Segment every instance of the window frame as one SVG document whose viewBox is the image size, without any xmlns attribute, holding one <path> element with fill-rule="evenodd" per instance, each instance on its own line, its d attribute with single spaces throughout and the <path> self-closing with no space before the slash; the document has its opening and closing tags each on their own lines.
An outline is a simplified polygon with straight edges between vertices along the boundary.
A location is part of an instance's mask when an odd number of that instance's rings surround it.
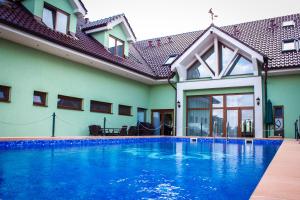
<svg viewBox="0 0 300 200">
<path fill-rule="evenodd" d="M 143 112 L 144 114 L 144 122 L 147 122 L 147 109 L 145 108 L 138 107 L 137 110 L 137 117 L 138 119 L 138 114 L 139 112 Z"/>
<path fill-rule="evenodd" d="M 83 111 L 83 99 L 81 98 L 74 97 L 62 95 L 58 95 L 57 106 L 58 109 L 74 110 L 79 111 Z M 79 100 L 80 102 L 80 109 L 79 109 L 72 107 L 59 105 L 59 99 L 62 99 L 60 98 L 75 100 Z"/>
<path fill-rule="evenodd" d="M 114 38 L 114 44 L 115 42 L 114 49 L 114 53 L 112 53 L 109 49 L 109 51 L 112 55 L 117 56 L 123 58 L 125 57 L 125 41 L 122 40 L 110 34 L 108 37 L 109 37 L 108 39 L 112 38 L 113 40 Z M 117 41 L 121 42 L 122 44 L 123 42 L 122 55 L 122 56 L 117 55 Z M 110 50 L 110 47 L 109 48 Z"/>
<path fill-rule="evenodd" d="M 0 85 L 0 89 L 4 91 L 4 98 L 0 99 L 0 102 L 8 103 L 12 102 L 10 100 L 10 93 L 11 87 L 9 86 L 4 85 Z"/>
<path fill-rule="evenodd" d="M 34 91 L 33 94 L 33 105 L 36 106 L 47 107 L 47 94 L 46 92 L 38 91 Z M 42 101 L 41 103 L 35 102 L 34 101 L 34 96 L 40 96 Z"/>
<path fill-rule="evenodd" d="M 297 40 L 295 39 L 289 39 L 287 40 L 282 40 L 282 52 L 286 52 L 297 51 Z M 294 45 L 294 49 L 284 49 L 284 45 L 288 43 L 292 43 L 293 41 Z"/>
<path fill-rule="evenodd" d="M 173 55 L 169 55 L 167 59 L 165 61 L 163 65 L 164 66 L 169 66 L 170 65 L 177 59 L 178 55 L 179 54 L 171 54 Z M 171 59 L 174 59 L 169 63 L 167 62 Z"/>
<path fill-rule="evenodd" d="M 93 100 L 90 100 L 90 112 L 100 113 L 109 114 L 113 114 L 112 111 L 112 103 L 105 102 Z M 109 110 L 108 112 L 104 112 L 98 109 L 93 109 L 92 105 L 93 103 L 105 105 L 109 106 Z"/>
<path fill-rule="evenodd" d="M 45 8 L 51 11 L 52 11 L 53 15 L 53 30 L 57 31 L 64 34 L 69 34 L 70 32 L 70 14 L 48 3 L 44 2 L 44 5 L 43 9 L 45 9 Z M 57 12 L 59 12 L 66 15 L 67 16 L 67 20 L 66 33 L 61 32 L 57 30 L 57 21 L 58 23 L 57 16 Z M 44 23 L 43 20 L 41 21 Z M 43 19 L 43 17 L 41 18 Z"/>
<path fill-rule="evenodd" d="M 132 106 L 124 105 L 123 104 L 119 104 L 118 109 L 118 113 L 119 115 L 128 116 L 132 116 Z M 119 111 L 121 111 L 120 107 L 125 107 L 129 108 L 129 113 L 123 113 Z"/>
</svg>

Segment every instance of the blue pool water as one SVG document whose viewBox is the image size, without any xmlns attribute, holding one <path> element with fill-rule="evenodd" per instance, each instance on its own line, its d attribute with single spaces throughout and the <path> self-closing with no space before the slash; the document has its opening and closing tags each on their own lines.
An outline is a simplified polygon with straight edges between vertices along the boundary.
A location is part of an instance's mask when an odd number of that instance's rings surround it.
<svg viewBox="0 0 300 200">
<path fill-rule="evenodd" d="M 166 141 L 162 142 L 154 142 L 108 145 L 61 147 L 4 149 L 0 150 L 0 199 L 31 199 L 52 199 L 131 199 L 218 199 L 248 199 L 255 188 L 280 145 L 276 144 L 234 144 L 203 142 L 194 143 Z"/>
</svg>

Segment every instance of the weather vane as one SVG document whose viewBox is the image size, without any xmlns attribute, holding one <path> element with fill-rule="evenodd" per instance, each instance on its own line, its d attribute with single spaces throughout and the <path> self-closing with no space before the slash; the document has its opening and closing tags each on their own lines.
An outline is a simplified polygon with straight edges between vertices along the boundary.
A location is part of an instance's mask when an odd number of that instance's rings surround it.
<svg viewBox="0 0 300 200">
<path fill-rule="evenodd" d="M 212 8 L 210 8 L 208 13 L 211 15 L 211 19 L 213 24 L 214 19 L 218 17 L 219 16 L 214 14 L 216 13 L 213 12 Z"/>
</svg>

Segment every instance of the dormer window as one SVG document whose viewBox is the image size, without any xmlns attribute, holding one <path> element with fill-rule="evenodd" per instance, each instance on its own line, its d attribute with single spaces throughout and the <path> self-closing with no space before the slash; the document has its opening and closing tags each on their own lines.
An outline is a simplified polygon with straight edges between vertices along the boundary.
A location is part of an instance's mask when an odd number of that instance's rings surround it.
<svg viewBox="0 0 300 200">
<path fill-rule="evenodd" d="M 45 4 L 44 7 L 43 12 L 43 16 L 42 20 L 45 25 L 50 28 L 54 30 L 58 31 L 62 33 L 67 34 L 69 30 L 69 18 L 70 18 L 69 14 L 63 11 L 48 4 Z"/>
<path fill-rule="evenodd" d="M 176 59 L 178 55 L 170 55 L 163 65 L 168 65 L 172 64 L 175 59 Z"/>
<path fill-rule="evenodd" d="M 124 50 L 125 44 L 124 46 L 124 41 L 121 40 L 115 37 L 110 35 L 109 38 L 109 50 L 111 53 L 112 54 L 120 57 L 124 57 Z"/>
<path fill-rule="evenodd" d="M 286 21 L 282 22 L 282 27 L 295 27 L 295 21 L 291 20 L 290 21 Z"/>
<path fill-rule="evenodd" d="M 295 40 L 285 40 L 287 41 L 283 41 L 282 46 L 282 51 L 292 51 L 296 50 L 296 44 Z"/>
</svg>

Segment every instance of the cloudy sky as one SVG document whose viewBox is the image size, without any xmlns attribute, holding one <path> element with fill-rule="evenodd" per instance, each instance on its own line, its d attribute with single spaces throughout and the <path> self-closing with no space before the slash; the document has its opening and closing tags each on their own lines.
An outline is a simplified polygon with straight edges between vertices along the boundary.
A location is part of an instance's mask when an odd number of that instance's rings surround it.
<svg viewBox="0 0 300 200">
<path fill-rule="evenodd" d="M 87 17 L 89 17 L 91 21 L 121 13 L 125 13 L 139 41 L 140 40 L 147 39 L 180 33 L 204 29 L 211 23 L 210 17 L 208 11 L 211 7 L 218 16 L 214 23 L 219 26 L 233 24 L 260 19 L 268 18 L 296 13 L 300 13 L 300 0 L 204 0 L 120 0 L 82 0 L 89 11 Z"/>
</svg>

